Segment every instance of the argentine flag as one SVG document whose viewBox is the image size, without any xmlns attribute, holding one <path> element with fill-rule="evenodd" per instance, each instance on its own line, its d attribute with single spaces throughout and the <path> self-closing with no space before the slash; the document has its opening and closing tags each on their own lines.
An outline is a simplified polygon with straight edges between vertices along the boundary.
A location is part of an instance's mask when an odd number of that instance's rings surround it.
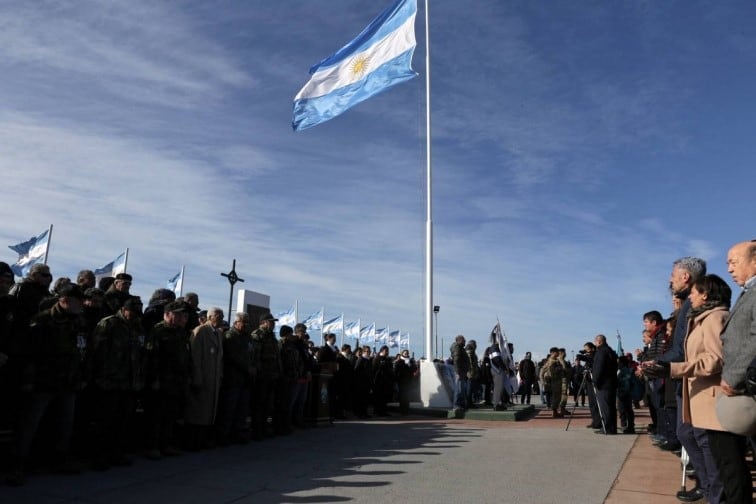
<svg viewBox="0 0 756 504">
<path fill-rule="evenodd" d="M 180 271 L 166 282 L 166 288 L 174 292 L 177 297 L 181 296 L 183 288 L 183 275 L 184 271 L 183 267 Z"/>
<path fill-rule="evenodd" d="M 23 277 L 27 275 L 33 265 L 42 262 L 46 255 L 48 249 L 50 234 L 50 229 L 46 229 L 43 233 L 24 242 L 14 245 L 10 245 L 9 248 L 18 254 L 18 259 L 16 263 L 10 266 L 15 275 L 19 277 Z"/>
<path fill-rule="evenodd" d="M 115 277 L 117 274 L 126 272 L 126 264 L 128 251 L 125 251 L 117 257 L 117 258 L 101 267 L 94 270 L 94 273 L 97 281 L 104 277 Z"/>
<path fill-rule="evenodd" d="M 310 68 L 311 79 L 299 92 L 294 99 L 292 128 L 296 131 L 305 129 L 336 117 L 351 107 L 392 86 L 410 79 L 417 75 L 411 68 L 412 56 L 416 45 L 414 23 L 417 9 L 416 0 L 398 0 L 374 20 L 354 39 L 335 53 Z"/>
</svg>

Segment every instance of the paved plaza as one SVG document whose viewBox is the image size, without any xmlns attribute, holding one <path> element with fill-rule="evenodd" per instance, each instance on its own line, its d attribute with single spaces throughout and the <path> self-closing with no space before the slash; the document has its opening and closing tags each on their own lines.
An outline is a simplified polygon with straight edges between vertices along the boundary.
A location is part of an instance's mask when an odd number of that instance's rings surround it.
<svg viewBox="0 0 756 504">
<path fill-rule="evenodd" d="M 290 436 L 152 461 L 136 456 L 133 466 L 101 472 L 87 471 L 75 476 L 31 475 L 25 487 L 0 486 L 0 502 L 46 504 L 65 503 L 149 504 L 154 503 L 336 503 L 340 502 L 399 503 L 589 503 L 677 502 L 673 495 L 679 488 L 679 465 L 671 454 L 654 453 L 646 436 L 625 435 L 602 436 L 587 428 L 587 409 L 579 408 L 568 431 L 564 431 L 568 420 L 547 418 L 546 410 L 526 422 L 491 422 L 441 419 L 416 416 L 376 420 L 340 422 L 332 426 L 299 431 Z M 643 478 L 643 470 L 657 478 L 659 489 L 632 478 Z M 628 472 L 634 458 L 641 469 Z M 648 447 L 647 460 L 641 453 Z"/>
</svg>

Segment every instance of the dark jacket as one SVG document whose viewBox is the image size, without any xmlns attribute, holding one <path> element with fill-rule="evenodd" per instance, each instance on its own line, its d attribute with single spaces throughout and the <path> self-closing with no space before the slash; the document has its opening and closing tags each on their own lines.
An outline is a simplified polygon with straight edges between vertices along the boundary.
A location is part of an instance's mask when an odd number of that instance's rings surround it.
<svg viewBox="0 0 756 504">
<path fill-rule="evenodd" d="M 252 357 L 252 342 L 250 334 L 246 332 L 241 332 L 233 327 L 224 333 L 223 342 L 223 362 L 224 366 L 223 375 L 223 387 L 230 388 L 250 386 L 253 378 Z"/>
<path fill-rule="evenodd" d="M 281 359 L 279 343 L 272 330 L 265 330 L 259 328 L 252 332 L 252 339 L 258 351 L 258 362 L 253 363 L 253 367 L 257 368 L 257 378 L 260 380 L 270 380 L 275 381 L 279 379 L 281 375 Z"/>
<path fill-rule="evenodd" d="M 35 391 L 56 392 L 73 392 L 79 390 L 82 384 L 82 367 L 85 344 L 84 326 L 80 317 L 66 312 L 57 304 L 50 309 L 42 312 L 33 318 L 29 327 L 28 352 L 28 365 L 24 377 L 25 384 L 32 384 Z"/>
<path fill-rule="evenodd" d="M 451 345 L 451 356 L 455 373 L 464 379 L 468 379 L 468 374 L 471 369 L 470 359 L 463 345 L 456 342 Z"/>
<path fill-rule="evenodd" d="M 520 360 L 519 367 L 519 371 L 521 380 L 532 383 L 536 380 L 536 370 L 535 365 L 531 359 L 526 359 Z"/>
<path fill-rule="evenodd" d="M 164 393 L 176 396 L 184 396 L 188 391 L 192 368 L 192 357 L 188 333 L 183 328 L 171 327 L 163 321 L 154 326 L 147 340 L 145 348 L 147 356 L 147 383 L 149 387 L 159 390 Z"/>
<path fill-rule="evenodd" d="M 592 370 L 593 381 L 597 389 L 617 389 L 617 370 L 618 372 L 617 356 L 614 350 L 606 344 L 598 346 L 594 355 Z"/>
</svg>

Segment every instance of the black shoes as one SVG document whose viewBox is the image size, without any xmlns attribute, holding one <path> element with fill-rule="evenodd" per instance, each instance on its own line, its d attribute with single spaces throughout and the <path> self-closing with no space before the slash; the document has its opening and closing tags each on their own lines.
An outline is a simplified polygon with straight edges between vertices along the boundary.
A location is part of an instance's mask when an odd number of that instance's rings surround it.
<svg viewBox="0 0 756 504">
<path fill-rule="evenodd" d="M 695 488 L 689 491 L 678 491 L 676 495 L 677 499 L 683 502 L 694 502 L 700 500 L 704 498 L 704 494 L 699 488 Z"/>
<path fill-rule="evenodd" d="M 636 434 L 634 427 L 629 427 L 622 430 L 623 434 Z"/>
</svg>

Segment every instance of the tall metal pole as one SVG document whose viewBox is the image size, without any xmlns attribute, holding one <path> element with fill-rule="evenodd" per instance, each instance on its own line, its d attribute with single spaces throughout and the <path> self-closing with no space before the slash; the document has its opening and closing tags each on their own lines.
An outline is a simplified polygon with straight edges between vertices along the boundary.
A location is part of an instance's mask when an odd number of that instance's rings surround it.
<svg viewBox="0 0 756 504">
<path fill-rule="evenodd" d="M 432 213 L 432 175 L 431 152 L 431 118 L 430 85 L 429 14 L 428 0 L 425 0 L 425 33 L 426 55 L 425 63 L 426 67 L 426 163 L 427 167 L 426 182 L 426 195 L 427 199 L 426 214 L 426 240 L 425 291 L 425 353 L 428 359 L 431 359 L 433 328 L 433 309 L 434 305 L 433 296 L 433 236 Z"/>
</svg>

